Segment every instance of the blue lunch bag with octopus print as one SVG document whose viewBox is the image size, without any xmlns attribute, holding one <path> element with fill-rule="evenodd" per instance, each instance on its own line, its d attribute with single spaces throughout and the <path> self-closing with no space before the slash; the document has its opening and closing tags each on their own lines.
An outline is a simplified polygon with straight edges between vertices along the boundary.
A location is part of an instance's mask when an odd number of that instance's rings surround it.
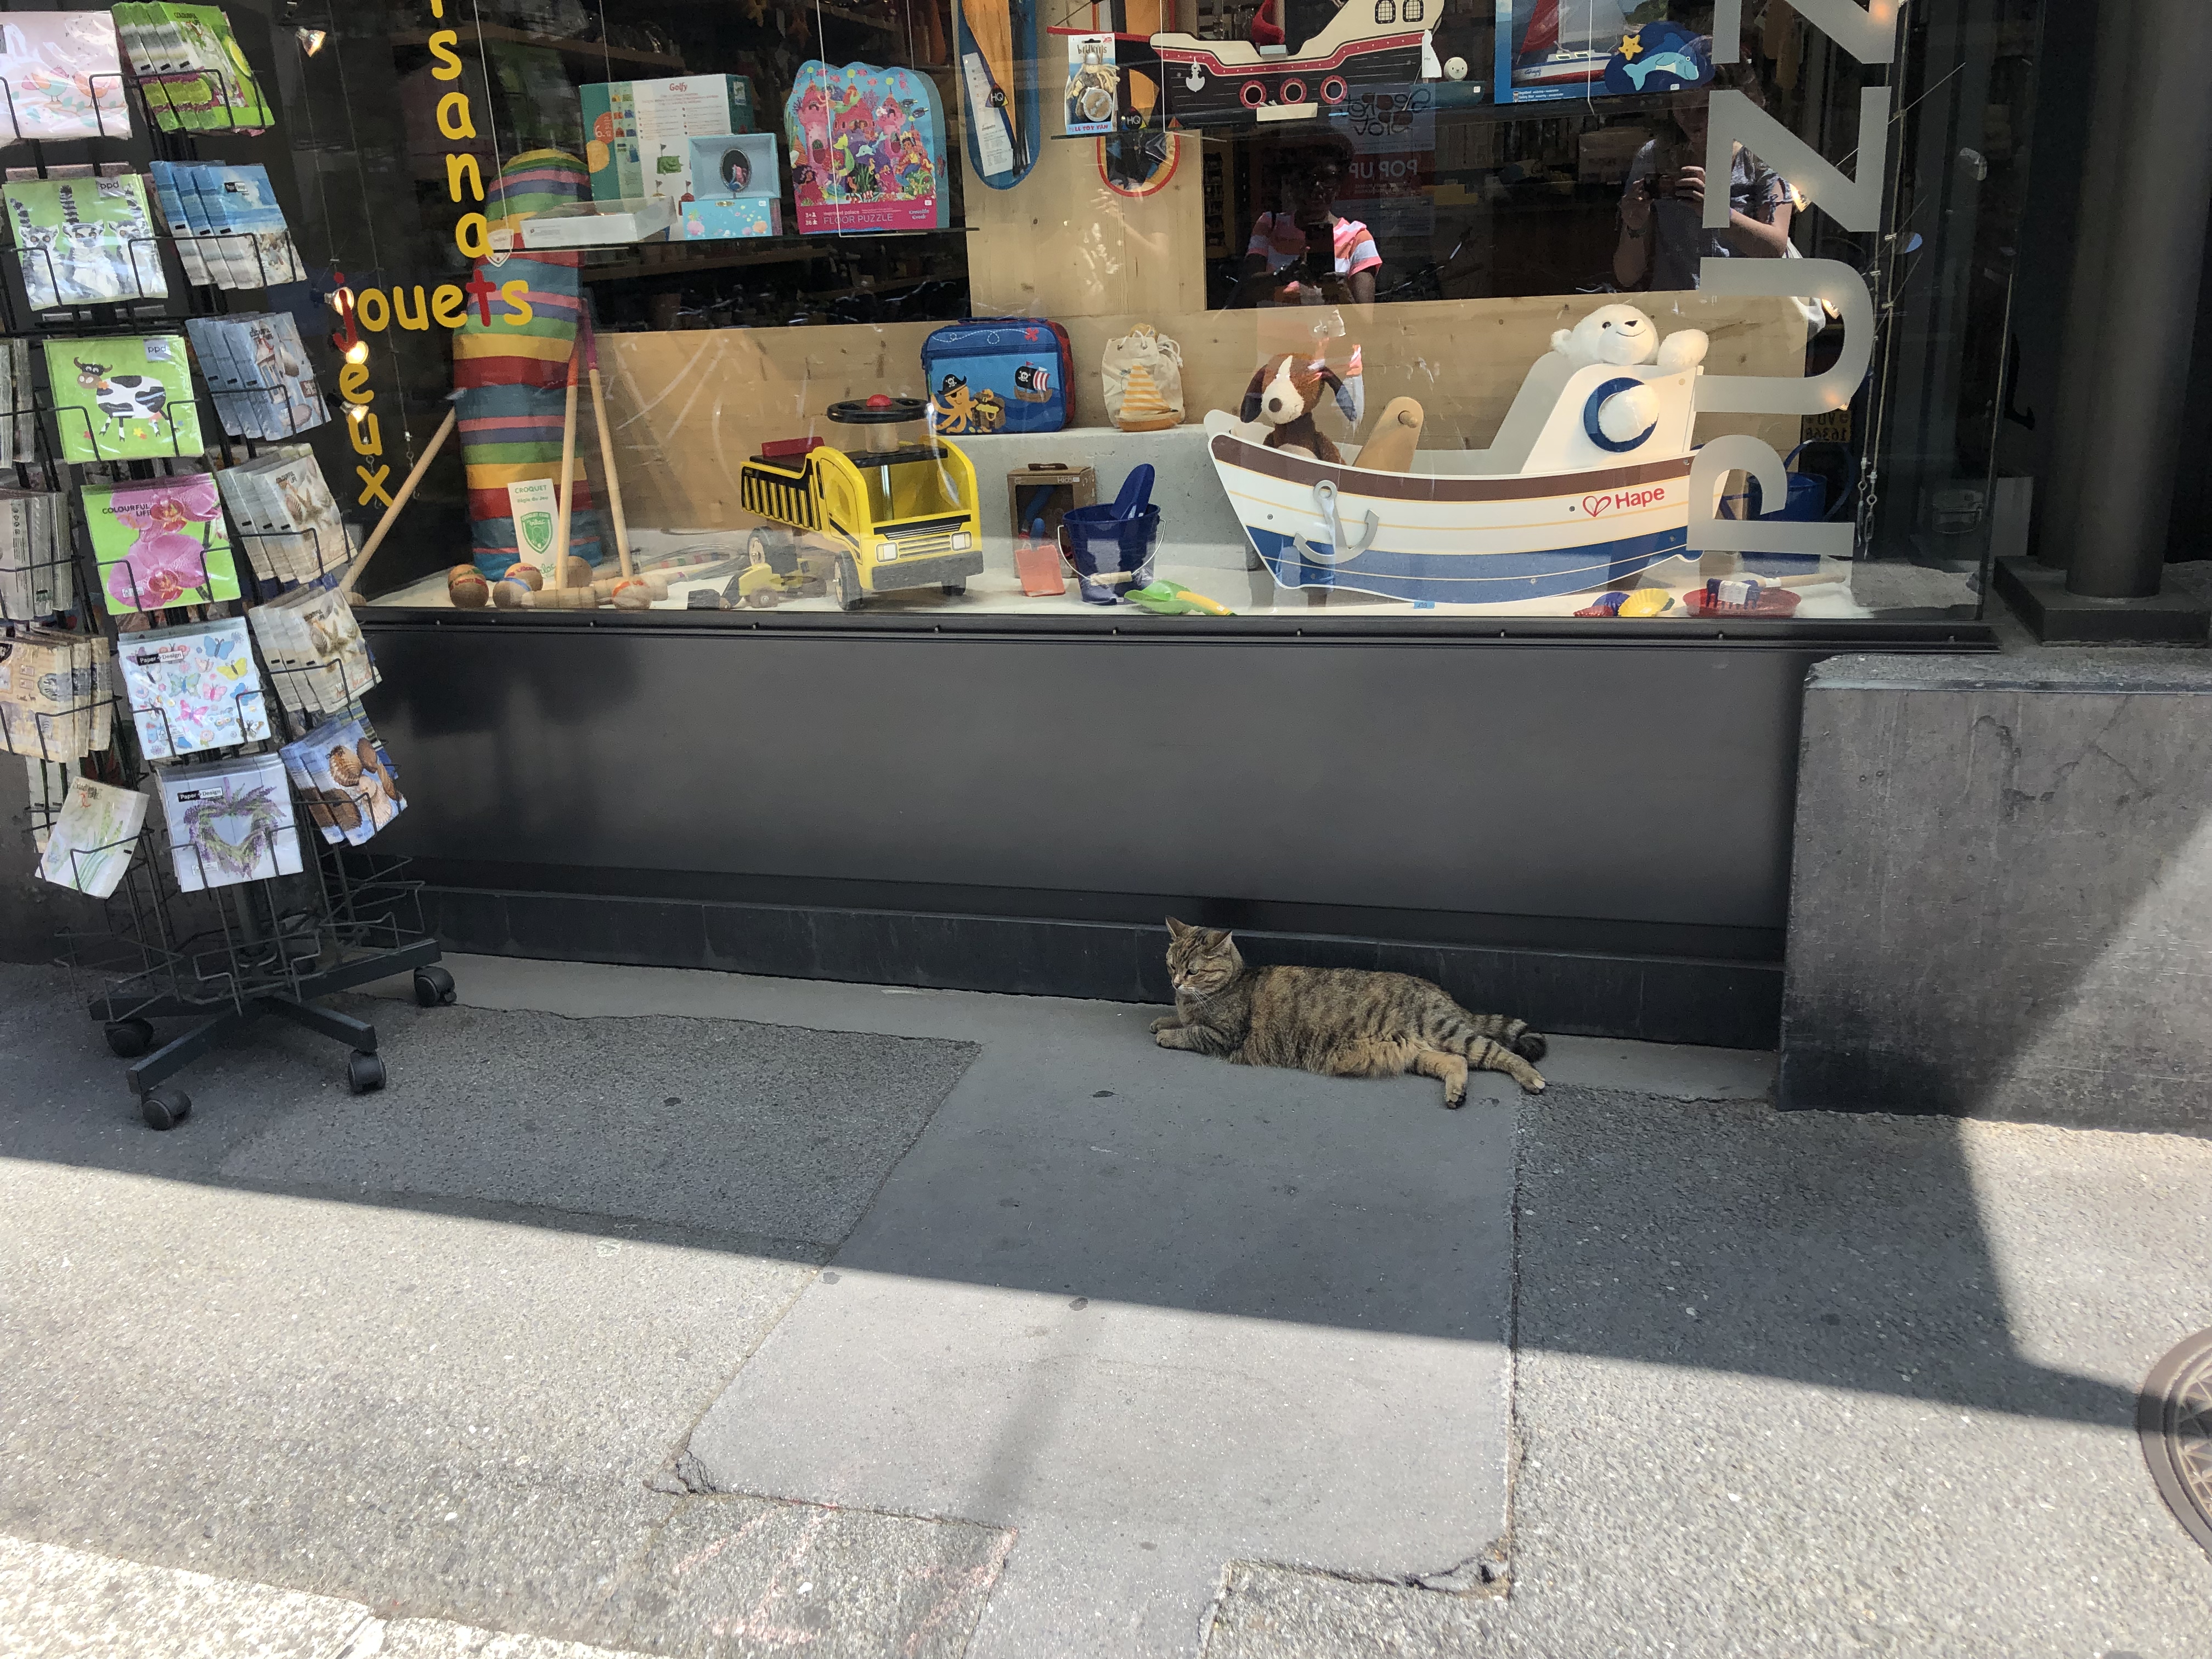
<svg viewBox="0 0 2212 1659">
<path fill-rule="evenodd" d="M 1072 356 L 1067 332 L 1057 323 L 1037 318 L 967 319 L 933 331 L 924 341 L 921 359 L 933 430 L 949 436 L 1055 432 L 1070 423 Z"/>
</svg>

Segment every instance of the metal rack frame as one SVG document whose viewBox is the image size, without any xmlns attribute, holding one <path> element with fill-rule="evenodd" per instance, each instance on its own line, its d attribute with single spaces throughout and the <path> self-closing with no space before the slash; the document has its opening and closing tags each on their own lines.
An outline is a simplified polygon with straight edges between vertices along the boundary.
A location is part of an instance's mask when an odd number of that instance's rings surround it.
<svg viewBox="0 0 2212 1659">
<path fill-rule="evenodd" d="M 274 1018 L 347 1046 L 349 1085 L 356 1094 L 383 1087 L 386 1077 L 374 1024 L 317 1004 L 319 998 L 411 971 L 416 998 L 425 1007 L 453 1002 L 456 994 L 436 940 L 423 931 L 418 884 L 404 878 L 404 862 L 325 837 L 333 805 L 295 799 L 290 828 L 265 832 L 269 867 L 297 871 L 187 889 L 141 830 L 122 878 L 93 926 L 64 934 L 71 968 L 99 987 L 86 1002 L 116 1056 L 130 1060 L 124 1076 L 149 1127 L 167 1130 L 188 1116 L 191 1097 L 168 1082 L 184 1067 L 264 1018 Z M 102 461 L 96 469 L 63 460 L 59 399 L 18 387 L 15 401 L 33 421 L 33 459 L 0 459 L 21 483 L 65 495 L 76 594 L 69 628 L 115 645 L 119 630 L 107 614 L 105 580 L 82 508 L 87 472 L 149 477 L 168 469 L 144 461 Z M 149 297 L 37 309 L 20 325 L 15 291 L 0 282 L 6 336 L 32 340 L 182 330 L 186 317 L 224 314 L 227 289 L 168 279 L 164 283 L 185 300 L 185 313 L 146 314 Z M 135 732 L 118 673 L 108 692 L 112 747 L 87 758 L 88 774 L 124 787 L 140 787 L 151 768 L 122 735 Z M 193 161 L 192 134 L 163 130 L 135 78 L 125 73 L 126 95 L 158 160 Z M 237 614 L 286 590 L 282 580 L 260 576 L 243 544 L 255 532 L 233 535 L 241 599 L 201 604 L 202 613 L 235 604 Z M 256 441 L 231 438 L 206 376 L 192 370 L 193 401 L 214 411 L 213 445 L 229 464 L 252 456 Z M 199 752 L 196 758 L 240 758 L 272 752 L 285 741 L 281 712 L 270 737 Z M 317 687 L 311 671 L 269 662 L 254 640 L 257 668 L 270 692 L 294 675 Z M 325 550 L 310 526 L 305 530 L 318 576 L 346 565 L 349 550 Z M 155 1021 L 188 1020 L 185 1030 L 156 1044 Z M 98 693 L 79 693 L 67 714 L 92 712 Z M 279 856 L 278 836 L 295 838 L 297 860 Z M 46 173 L 44 145 L 32 141 L 33 160 Z"/>
</svg>

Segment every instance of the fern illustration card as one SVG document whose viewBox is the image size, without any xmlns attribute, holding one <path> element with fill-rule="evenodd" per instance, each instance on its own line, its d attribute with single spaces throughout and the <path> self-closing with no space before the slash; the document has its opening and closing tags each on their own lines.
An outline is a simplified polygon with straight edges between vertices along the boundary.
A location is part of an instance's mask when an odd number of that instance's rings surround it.
<svg viewBox="0 0 2212 1659">
<path fill-rule="evenodd" d="M 304 867 L 285 765 L 277 755 L 261 755 L 192 767 L 156 769 L 178 888 L 189 892 L 300 872 Z"/>
<path fill-rule="evenodd" d="M 215 480 L 206 473 L 107 486 L 87 485 L 82 498 L 106 607 L 111 614 L 156 610 L 176 605 L 207 603 L 240 597 L 236 567 Z"/>
<path fill-rule="evenodd" d="M 111 896 L 129 866 L 144 823 L 149 800 L 145 794 L 82 777 L 70 778 L 66 797 L 48 832 L 37 873 L 42 879 L 100 898 Z"/>
<path fill-rule="evenodd" d="M 181 336 L 167 335 L 49 340 L 44 343 L 64 461 L 74 463 L 198 455 L 205 448 L 192 389 L 187 349 Z"/>
<path fill-rule="evenodd" d="M 0 82 L 4 82 L 7 97 L 0 101 L 0 119 L 7 141 L 76 139 L 100 137 L 127 138 L 131 134 L 114 20 L 103 10 L 11 11 L 0 17 Z"/>
</svg>

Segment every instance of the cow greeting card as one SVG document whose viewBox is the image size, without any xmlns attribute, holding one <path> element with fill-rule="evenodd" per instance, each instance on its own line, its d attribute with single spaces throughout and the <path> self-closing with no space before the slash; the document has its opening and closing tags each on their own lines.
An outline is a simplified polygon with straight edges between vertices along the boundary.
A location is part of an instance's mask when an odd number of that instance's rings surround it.
<svg viewBox="0 0 2212 1659">
<path fill-rule="evenodd" d="M 177 335 L 46 340 L 45 348 L 64 460 L 73 463 L 199 455 L 204 446 L 195 404 L 185 340 Z"/>
</svg>

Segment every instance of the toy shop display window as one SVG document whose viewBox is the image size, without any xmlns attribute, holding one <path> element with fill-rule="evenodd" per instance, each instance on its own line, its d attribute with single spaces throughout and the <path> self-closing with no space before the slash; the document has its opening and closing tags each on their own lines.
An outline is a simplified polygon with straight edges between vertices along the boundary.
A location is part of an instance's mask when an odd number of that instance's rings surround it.
<svg viewBox="0 0 2212 1659">
<path fill-rule="evenodd" d="M 2037 6 L 1996 0 L 1992 27 L 1959 28 L 1965 0 L 1872 8 L 1839 39 L 1776 0 L 1741 0 L 1732 45 L 1696 1 L 1057 0 L 953 9 L 920 0 L 719 6 L 443 0 L 390 37 L 407 187 L 428 276 L 476 295 L 450 336 L 462 523 L 380 559 L 373 602 L 404 606 L 964 616 L 1517 616 L 1619 621 L 1939 619 L 1976 616 L 2005 463 L 1999 393 L 2012 242 L 2025 175 Z"/>
</svg>

